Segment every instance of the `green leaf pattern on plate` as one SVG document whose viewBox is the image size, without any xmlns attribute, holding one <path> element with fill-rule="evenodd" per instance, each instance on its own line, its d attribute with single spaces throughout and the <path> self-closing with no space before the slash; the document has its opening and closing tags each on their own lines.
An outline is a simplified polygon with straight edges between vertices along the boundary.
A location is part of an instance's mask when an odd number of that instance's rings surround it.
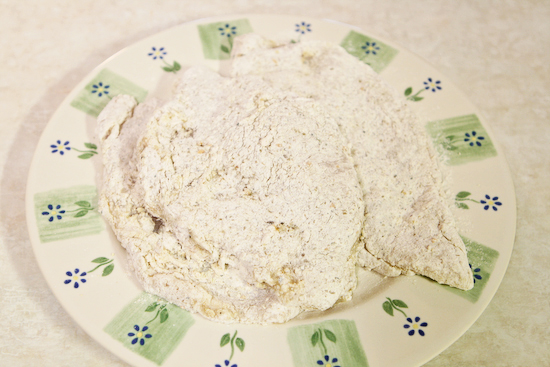
<svg viewBox="0 0 550 367">
<path fill-rule="evenodd" d="M 83 153 L 78 156 L 78 158 L 83 159 L 88 159 L 92 157 L 97 154 L 98 154 L 96 145 L 92 143 L 85 143 L 84 145 L 89 150 L 80 150 L 76 148 L 72 149 L 81 153 Z"/>
<path fill-rule="evenodd" d="M 253 31 L 248 19 L 236 19 L 234 20 L 218 22 L 206 24 L 198 25 L 198 29 L 204 55 L 205 59 L 225 60 L 229 59 L 231 51 L 233 46 L 234 38 L 240 35 L 253 32 Z"/>
<path fill-rule="evenodd" d="M 158 365 L 162 364 L 179 344 L 195 321 L 188 312 L 153 295 L 144 292 L 122 309 L 104 329 L 106 333 L 129 349 Z M 153 311 L 156 315 L 151 318 Z M 166 322 L 169 317 L 171 322 Z M 148 339 L 145 335 L 151 335 Z"/>
<path fill-rule="evenodd" d="M 386 44 L 369 36 L 351 30 L 341 43 L 340 45 L 349 53 L 372 67 L 375 72 L 379 73 L 388 66 L 398 53 L 399 51 Z"/>
<path fill-rule="evenodd" d="M 140 102 L 143 102 L 147 94 L 147 91 L 131 81 L 115 73 L 108 69 L 103 69 L 81 90 L 75 99 L 71 102 L 71 106 L 80 110 L 96 118 L 110 100 L 115 96 L 119 94 L 125 94 L 133 96 Z"/>
<path fill-rule="evenodd" d="M 364 367 L 368 365 L 367 359 L 358 335 L 357 329 L 354 321 L 348 320 L 329 320 L 323 322 L 304 325 L 289 328 L 287 338 L 292 354 L 295 367 L 308 366 L 329 366 Z"/>
<path fill-rule="evenodd" d="M 406 313 L 401 309 L 404 308 L 408 308 L 408 307 L 405 302 L 404 302 L 400 300 L 393 300 L 387 297 L 387 302 L 386 300 L 383 304 L 383 310 L 391 316 L 394 316 L 394 310 L 401 312 L 405 317 L 407 317 Z"/>
<path fill-rule="evenodd" d="M 245 341 L 241 337 L 237 337 L 237 329 L 233 334 L 227 333 L 223 335 L 220 341 L 220 347 L 225 347 L 223 346 L 230 344 L 231 350 L 229 358 L 225 360 L 223 364 L 216 364 L 215 367 L 229 366 L 230 363 L 234 356 L 235 350 L 235 345 L 242 353 L 245 348 Z M 235 365 L 237 364 L 232 364 Z"/>
<path fill-rule="evenodd" d="M 104 257 L 100 257 L 93 260 L 91 262 L 96 263 L 100 264 L 98 265 L 94 268 L 91 270 L 87 272 L 90 273 L 104 266 L 102 274 L 103 277 L 108 275 L 111 274 L 114 269 L 114 265 L 113 263 L 114 259 L 109 259 Z"/>
<path fill-rule="evenodd" d="M 84 185 L 38 193 L 34 195 L 35 212 L 39 234 L 41 242 L 49 242 L 95 234 L 99 233 L 105 228 L 99 214 L 95 209 L 97 198 L 97 192 L 95 186 L 90 186 Z"/>
<path fill-rule="evenodd" d="M 450 165 L 458 165 L 476 161 L 482 160 L 496 156 L 497 152 L 489 136 L 476 115 L 472 114 L 434 121 L 426 123 L 426 128 L 433 141 L 434 145 L 446 159 L 446 163 Z"/>
<path fill-rule="evenodd" d="M 473 303 L 477 302 L 481 295 L 483 290 L 488 282 L 493 271 L 497 260 L 499 256 L 499 252 L 464 236 L 461 236 L 468 252 L 468 259 L 474 278 L 474 287 L 470 290 L 464 291 L 444 285 L 442 287 L 459 296 L 464 298 Z"/>
</svg>

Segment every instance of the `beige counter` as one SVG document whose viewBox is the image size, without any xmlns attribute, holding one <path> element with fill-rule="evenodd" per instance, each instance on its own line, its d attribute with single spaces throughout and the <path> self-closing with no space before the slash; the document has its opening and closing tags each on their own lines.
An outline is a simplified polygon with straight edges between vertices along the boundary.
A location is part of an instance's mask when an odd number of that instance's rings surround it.
<svg viewBox="0 0 550 367">
<path fill-rule="evenodd" d="M 299 2 L 295 0 L 263 1 L 66 1 L 46 0 L 38 2 L 0 0 L 0 190 L 0 327 L 0 366 L 127 366 L 84 333 L 62 308 L 47 286 L 33 254 L 25 223 L 24 197 L 27 174 L 37 141 L 51 115 L 73 87 L 95 66 L 120 49 L 156 32 L 193 19 L 231 13 L 281 13 L 332 19 L 351 24 L 393 41 L 425 58 L 470 96 L 490 125 L 508 160 L 516 188 L 518 213 L 516 241 L 508 271 L 496 296 L 479 319 L 462 337 L 426 366 L 550 366 L 550 22 L 550 1 L 371 1 L 337 0 Z"/>
</svg>

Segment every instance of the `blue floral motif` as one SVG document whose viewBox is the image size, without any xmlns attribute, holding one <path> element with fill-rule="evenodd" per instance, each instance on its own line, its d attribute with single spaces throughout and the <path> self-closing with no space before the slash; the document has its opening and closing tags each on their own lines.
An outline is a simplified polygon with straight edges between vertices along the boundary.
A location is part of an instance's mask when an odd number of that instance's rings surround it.
<svg viewBox="0 0 550 367">
<path fill-rule="evenodd" d="M 479 268 L 477 268 L 473 269 L 471 264 L 469 264 L 470 268 L 471 270 L 472 268 L 473 278 L 474 283 L 476 283 L 476 280 L 480 280 L 482 279 L 481 275 L 477 274 L 482 270 Z"/>
<path fill-rule="evenodd" d="M 159 59 L 163 59 L 164 55 L 168 54 L 167 53 L 164 47 L 162 47 L 158 49 L 156 47 L 152 47 L 152 52 L 148 53 L 148 56 L 151 56 L 153 60 Z"/>
<path fill-rule="evenodd" d="M 66 275 L 71 278 L 65 280 L 63 284 L 69 284 L 74 281 L 73 285 L 75 289 L 80 287 L 79 286 L 79 280 L 82 284 L 87 282 L 85 278 L 84 278 L 87 274 L 86 272 L 82 272 L 77 268 L 75 268 L 74 272 L 68 271 L 67 270 Z"/>
<path fill-rule="evenodd" d="M 479 141 L 486 139 L 482 136 L 478 136 L 477 132 L 475 131 L 470 132 L 472 133 L 465 133 L 465 136 L 464 141 L 469 143 L 470 146 L 472 146 L 476 145 L 480 147 L 483 144 Z"/>
<path fill-rule="evenodd" d="M 230 362 L 229 360 L 225 360 L 223 366 L 229 366 Z M 238 367 L 237 364 L 233 364 L 229 367 Z M 218 364 L 216 364 L 215 367 L 222 367 L 222 365 Z"/>
<path fill-rule="evenodd" d="M 61 140 L 57 140 L 56 144 L 53 144 L 49 147 L 53 148 L 52 153 L 57 153 L 58 151 L 60 155 L 64 155 L 65 151 L 67 151 L 71 150 L 71 147 L 69 145 L 69 141 L 65 141 L 65 143 L 62 143 Z"/>
<path fill-rule="evenodd" d="M 440 80 L 435 81 L 431 78 L 428 78 L 427 81 L 424 81 L 424 89 L 426 90 L 430 90 L 433 92 L 437 92 L 435 91 L 440 90 L 443 88 L 440 86 L 441 82 Z"/>
<path fill-rule="evenodd" d="M 299 33 L 304 34 L 307 32 L 311 32 L 311 24 L 306 23 L 302 21 L 301 23 L 297 24 L 296 25 L 296 29 L 295 31 Z"/>
<path fill-rule="evenodd" d="M 65 210 L 59 210 L 61 209 L 61 205 L 56 205 L 55 207 L 51 204 L 49 204 L 47 208 L 50 210 L 42 212 L 42 215 L 49 216 L 49 222 L 53 222 L 56 217 L 59 220 L 63 219 L 62 218 L 61 214 L 65 214 Z"/>
<path fill-rule="evenodd" d="M 380 50 L 380 47 L 376 45 L 376 42 L 365 42 L 365 44 L 361 47 L 364 51 L 365 49 L 365 54 L 367 54 L 367 55 L 371 53 L 374 55 L 378 55 L 376 51 Z"/>
<path fill-rule="evenodd" d="M 230 38 L 234 35 L 236 35 L 236 31 L 237 27 L 235 26 L 230 26 L 230 24 L 225 24 L 225 26 L 223 27 L 219 27 L 220 35 L 222 36 L 226 36 L 229 38 Z"/>
<path fill-rule="evenodd" d="M 325 355 L 324 358 L 324 360 L 318 360 L 317 363 L 318 365 L 328 367 L 341 367 L 338 365 L 333 364 L 338 362 L 338 359 L 336 358 L 330 358 L 329 355 Z"/>
<path fill-rule="evenodd" d="M 497 196 L 491 198 L 489 195 L 485 195 L 485 199 L 487 200 L 480 200 L 480 203 L 485 205 L 484 208 L 484 210 L 488 210 L 491 206 L 494 211 L 497 211 L 497 206 L 501 206 L 503 204 L 502 203 L 498 201 L 497 202 L 498 198 Z"/>
<path fill-rule="evenodd" d="M 411 329 L 408 331 L 408 335 L 413 336 L 417 330 L 419 335 L 424 336 L 425 332 L 420 328 L 426 327 L 429 325 L 425 322 L 419 323 L 420 319 L 420 317 L 416 316 L 418 317 L 415 317 L 413 322 L 413 319 L 409 317 L 406 319 L 408 323 L 404 325 L 405 330 L 406 329 Z"/>
<path fill-rule="evenodd" d="M 102 97 L 104 95 L 102 94 L 108 95 L 109 91 L 107 90 L 111 86 L 107 85 L 103 85 L 102 81 L 97 84 L 95 84 L 91 87 L 93 88 L 91 92 L 92 93 L 97 93 L 98 97 Z"/>
<path fill-rule="evenodd" d="M 148 330 L 148 326 L 144 326 L 140 331 L 140 329 L 139 325 L 134 325 L 134 329 L 136 333 L 132 332 L 128 333 L 129 338 L 130 337 L 134 337 L 131 343 L 133 345 L 139 342 L 139 343 L 142 347 L 145 343 L 145 338 L 150 338 L 153 336 L 150 334 L 145 334 L 144 332 Z"/>
</svg>

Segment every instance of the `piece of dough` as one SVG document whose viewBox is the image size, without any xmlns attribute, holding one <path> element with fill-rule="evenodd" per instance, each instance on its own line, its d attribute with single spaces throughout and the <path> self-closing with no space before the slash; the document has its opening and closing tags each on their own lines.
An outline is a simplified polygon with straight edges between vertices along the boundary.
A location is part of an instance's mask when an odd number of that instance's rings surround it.
<svg viewBox="0 0 550 367">
<path fill-rule="evenodd" d="M 100 192 L 99 207 L 128 253 L 130 267 L 146 290 L 186 309 L 220 322 L 263 323 L 283 323 L 303 311 L 327 309 L 339 300 L 349 300 L 357 281 L 355 268 L 365 210 L 363 196 L 348 144 L 341 134 L 337 123 L 317 101 L 274 89 L 255 76 L 224 78 L 204 67 L 187 70 L 179 84 L 174 99 L 155 111 L 147 104 L 138 106 L 131 96 L 116 96 L 97 118 L 104 164 L 103 185 Z"/>
<path fill-rule="evenodd" d="M 278 44 L 253 33 L 236 38 L 233 50 L 232 76 L 257 75 L 273 87 L 316 100 L 326 108 L 339 124 L 342 133 L 352 146 L 352 154 L 363 191 L 367 213 L 362 232 L 363 249 L 359 254 L 359 264 L 391 276 L 412 272 L 432 278 L 438 282 L 466 290 L 473 287 L 473 279 L 463 242 L 459 235 L 443 191 L 437 156 L 426 135 L 402 97 L 367 65 L 350 55 L 341 47 L 328 42 L 312 41 L 293 44 Z"/>
</svg>

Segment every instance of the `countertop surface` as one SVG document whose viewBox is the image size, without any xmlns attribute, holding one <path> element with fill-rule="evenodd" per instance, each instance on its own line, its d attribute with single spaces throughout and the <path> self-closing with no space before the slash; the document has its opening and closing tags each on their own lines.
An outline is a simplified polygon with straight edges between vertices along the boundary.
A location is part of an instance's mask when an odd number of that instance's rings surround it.
<svg viewBox="0 0 550 367">
<path fill-rule="evenodd" d="M 96 66 L 114 53 L 143 38 L 187 21 L 217 15 L 247 13 L 275 13 L 331 19 L 353 25 L 392 41 L 421 56 L 458 85 L 477 106 L 503 149 L 511 171 L 517 198 L 517 230 L 514 248 L 507 272 L 495 297 L 481 316 L 465 334 L 425 366 L 550 366 L 550 149 L 550 2 L 544 1 L 364 1 L 348 0 L 304 1 L 122 1 L 85 1 L 45 0 L 40 2 L 0 0 L 0 103 L 2 114 L 0 130 L 0 316 L 2 331 L 0 342 L 0 366 L 124 366 L 128 365 L 87 335 L 65 312 L 46 284 L 33 253 L 25 222 L 25 190 L 30 163 L 39 137 L 57 107 L 78 82 Z"/>
</svg>

